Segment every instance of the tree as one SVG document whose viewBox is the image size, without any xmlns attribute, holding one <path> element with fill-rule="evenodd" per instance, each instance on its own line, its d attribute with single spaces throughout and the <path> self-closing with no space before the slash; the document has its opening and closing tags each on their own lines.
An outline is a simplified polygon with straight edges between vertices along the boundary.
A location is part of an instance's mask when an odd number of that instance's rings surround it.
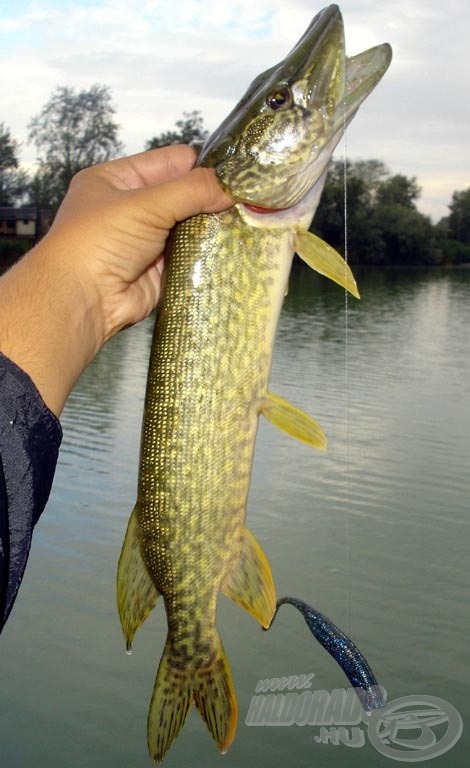
<svg viewBox="0 0 470 768">
<path fill-rule="evenodd" d="M 368 198 L 371 203 L 375 200 L 379 186 L 390 176 L 390 171 L 382 160 L 374 159 L 366 159 L 364 160 L 357 160 L 350 164 L 349 173 L 352 173 L 353 178 L 358 178 L 363 182 L 368 194 Z M 347 174 L 347 181 L 350 181 Z"/>
<path fill-rule="evenodd" d="M 0 123 L 0 206 L 10 206 L 15 204 L 21 200 L 26 190 L 28 182 L 28 177 L 25 171 L 19 169 L 18 153 L 19 149 L 18 142 L 12 137 L 9 129 L 5 127 L 4 123 Z"/>
<path fill-rule="evenodd" d="M 415 209 L 415 202 L 419 197 L 421 193 L 421 189 L 418 185 L 415 177 L 409 178 L 401 174 L 397 174 L 384 180 L 378 185 L 376 197 L 377 204 L 388 205 L 399 204 L 411 209 Z"/>
<path fill-rule="evenodd" d="M 56 201 L 57 195 L 57 189 L 54 176 L 45 166 L 41 166 L 35 173 L 28 186 L 28 203 L 39 208 L 55 208 L 60 201 Z"/>
<path fill-rule="evenodd" d="M 17 157 L 18 149 L 18 144 L 12 137 L 9 129 L 5 127 L 3 121 L 0 125 L 0 170 L 2 171 L 6 169 L 18 167 L 18 161 Z"/>
<path fill-rule="evenodd" d="M 452 200 L 449 206 L 450 213 L 447 220 L 448 230 L 449 237 L 461 243 L 470 245 L 470 188 L 463 191 L 456 191 L 453 193 Z"/>
<path fill-rule="evenodd" d="M 175 124 L 178 130 L 168 131 L 161 134 L 153 138 L 146 143 L 145 149 L 153 149 L 174 144 L 182 143 L 187 144 L 191 143 L 202 144 L 210 134 L 204 127 L 202 114 L 197 110 L 190 112 L 183 112 L 183 119 L 178 120 Z"/>
<path fill-rule="evenodd" d="M 32 119 L 29 126 L 29 140 L 35 143 L 39 153 L 40 168 L 37 183 L 47 177 L 50 198 L 48 207 L 57 207 L 65 193 L 72 178 L 77 172 L 86 167 L 112 158 L 122 151 L 122 146 L 118 139 L 119 127 L 113 118 L 115 113 L 109 88 L 103 85 L 95 84 L 88 89 L 79 91 L 67 86 L 58 86 L 39 114 Z"/>
<path fill-rule="evenodd" d="M 374 210 L 373 219 L 380 232 L 380 237 L 384 247 L 384 263 L 391 265 L 410 266 L 439 264 L 443 258 L 436 231 L 429 218 L 421 213 L 414 207 L 396 202 L 378 204 Z"/>
<path fill-rule="evenodd" d="M 396 265 L 439 264 L 443 259 L 442 238 L 429 219 L 418 211 L 415 203 L 421 192 L 415 179 L 398 174 L 391 176 L 387 167 L 380 160 L 362 160 L 354 162 L 347 161 L 345 170 L 342 161 L 336 161 L 330 166 L 324 192 L 312 228 L 336 249 L 344 253 L 344 219 L 347 214 L 348 255 L 351 263 L 379 265 Z M 346 208 L 344 201 L 344 182 L 345 178 L 347 193 Z"/>
<path fill-rule="evenodd" d="M 354 263 L 381 264 L 385 259 L 385 249 L 380 230 L 373 216 L 374 205 L 378 187 L 382 180 L 390 172 L 380 160 L 362 160 L 354 162 L 346 161 L 346 168 L 343 162 L 338 160 L 330 165 L 324 191 L 311 228 L 344 255 L 345 227 L 344 223 L 346 215 L 349 259 Z M 345 178 L 346 180 L 346 207 L 344 196 Z"/>
</svg>

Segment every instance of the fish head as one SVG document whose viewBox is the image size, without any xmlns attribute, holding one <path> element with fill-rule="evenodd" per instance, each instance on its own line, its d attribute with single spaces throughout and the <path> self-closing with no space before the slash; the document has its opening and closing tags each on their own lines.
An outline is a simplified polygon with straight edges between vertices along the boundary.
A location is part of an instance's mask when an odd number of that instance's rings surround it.
<svg viewBox="0 0 470 768">
<path fill-rule="evenodd" d="M 283 61 L 256 77 L 241 100 L 206 142 L 199 157 L 199 165 L 214 168 L 222 185 L 236 201 L 269 210 L 290 208 L 300 202 L 323 175 L 331 155 L 345 128 L 363 101 L 386 71 L 391 59 L 391 50 L 388 44 L 378 46 L 352 58 L 345 57 L 344 28 L 339 6 L 331 5 L 316 15 L 300 40 Z"/>
</svg>

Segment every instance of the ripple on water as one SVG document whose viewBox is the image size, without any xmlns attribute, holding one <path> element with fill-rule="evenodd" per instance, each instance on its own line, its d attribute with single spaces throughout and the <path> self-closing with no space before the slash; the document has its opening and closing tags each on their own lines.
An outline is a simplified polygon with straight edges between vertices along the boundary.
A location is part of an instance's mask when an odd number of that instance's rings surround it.
<svg viewBox="0 0 470 768">
<path fill-rule="evenodd" d="M 467 601 L 469 420 L 468 279 L 435 270 L 427 273 L 376 273 L 360 277 L 362 302 L 349 302 L 347 319 L 341 290 L 308 276 L 294 277 L 281 321 L 270 386 L 312 414 L 328 433 L 329 453 L 317 453 L 264 423 L 260 426 L 247 521 L 269 556 L 280 594 L 298 595 L 325 612 L 358 641 L 391 698 L 423 692 L 447 699 L 465 716 L 469 701 L 461 676 L 470 630 L 470 614 Z M 148 764 L 142 726 L 165 633 L 162 605 L 139 633 L 133 659 L 126 659 L 115 606 L 115 571 L 122 538 L 135 495 L 141 418 L 152 323 L 152 319 L 111 341 L 80 380 L 63 414 L 64 440 L 51 499 L 37 529 L 24 585 L 1 645 L 8 663 L 2 671 L 2 695 L 8 703 L 0 722 L 2 751 L 15 767 L 34 761 L 36 768 L 62 764 L 69 766 Z M 220 600 L 219 624 L 238 689 L 241 713 L 246 710 L 258 679 L 315 671 L 319 687 L 328 691 L 344 682 L 287 612 L 269 634 L 257 632 L 251 619 L 226 600 Z M 304 729 L 270 729 L 268 751 L 258 729 L 239 729 L 235 750 L 225 759 L 270 768 L 295 753 L 299 766 L 329 759 Z M 177 761 L 190 748 L 194 764 L 207 764 L 210 745 L 196 716 L 169 758 Z M 339 748 L 327 752 L 333 761 L 346 759 Z M 453 758 L 452 765 L 459 768 L 468 762 Z"/>
</svg>

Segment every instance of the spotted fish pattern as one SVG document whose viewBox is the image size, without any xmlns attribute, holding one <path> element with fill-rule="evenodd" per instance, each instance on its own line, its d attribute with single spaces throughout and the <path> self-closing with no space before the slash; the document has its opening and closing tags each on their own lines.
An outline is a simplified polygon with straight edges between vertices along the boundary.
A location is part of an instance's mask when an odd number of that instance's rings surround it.
<svg viewBox="0 0 470 768">
<path fill-rule="evenodd" d="M 137 501 L 129 522 L 118 566 L 117 597 L 121 623 L 129 651 L 136 631 L 162 597 L 169 629 L 157 674 L 149 712 L 147 733 L 150 756 L 160 763 L 180 731 L 192 706 L 197 708 L 222 753 L 233 742 L 237 720 L 237 704 L 230 667 L 215 623 L 218 594 L 223 593 L 251 614 L 266 629 L 275 613 L 276 597 L 270 566 L 261 547 L 244 522 L 259 414 L 290 435 L 316 448 L 326 449 L 326 437 L 314 419 L 268 389 L 275 332 L 295 250 L 312 267 L 358 296 L 355 280 L 341 256 L 307 230 L 321 195 L 328 160 L 345 126 L 388 66 L 389 50 L 385 45 L 352 59 L 345 58 L 343 22 L 337 5 L 318 13 L 295 49 L 280 63 L 255 79 L 244 98 L 203 147 L 199 163 L 213 168 L 236 204 L 224 213 L 199 215 L 175 227 L 169 246 L 163 291 L 154 331 L 144 411 Z"/>
</svg>

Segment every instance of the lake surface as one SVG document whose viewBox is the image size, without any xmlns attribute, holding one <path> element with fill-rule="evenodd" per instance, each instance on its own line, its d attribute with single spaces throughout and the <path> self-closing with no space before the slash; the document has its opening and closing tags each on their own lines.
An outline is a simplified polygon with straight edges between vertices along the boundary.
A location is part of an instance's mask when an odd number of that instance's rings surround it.
<svg viewBox="0 0 470 768">
<path fill-rule="evenodd" d="M 270 559 L 279 595 L 291 594 L 307 600 L 337 623 L 361 648 L 391 699 L 429 695 L 444 699 L 459 711 L 465 732 L 452 750 L 432 760 L 433 767 L 468 765 L 469 671 L 469 556 L 470 524 L 468 473 L 470 454 L 470 270 L 356 272 L 363 300 L 346 300 L 341 289 L 301 269 L 294 274 L 284 308 L 275 351 L 271 388 L 315 416 L 328 434 L 329 452 L 320 454 L 282 434 L 266 422 L 260 424 L 247 521 Z M 107 346 L 80 381 L 63 414 L 64 439 L 52 496 L 36 531 L 28 569 L 17 603 L 0 643 L 0 768 L 142 768 L 151 765 L 146 748 L 147 708 L 167 628 L 161 604 L 137 636 L 132 657 L 126 656 L 115 604 L 115 571 L 126 524 L 135 496 L 141 416 L 153 320 L 120 334 Z M 312 690 L 330 691 L 349 686 L 337 664 L 313 639 L 299 613 L 285 605 L 268 634 L 238 607 L 221 597 L 218 624 L 232 669 L 240 706 L 237 737 L 227 756 L 220 757 L 197 712 L 193 712 L 165 761 L 166 766 L 352 767 L 394 765 L 369 743 L 364 725 L 365 743 L 360 749 L 319 741 L 319 726 L 249 727 L 244 722 L 259 679 L 313 673 Z"/>
</svg>

